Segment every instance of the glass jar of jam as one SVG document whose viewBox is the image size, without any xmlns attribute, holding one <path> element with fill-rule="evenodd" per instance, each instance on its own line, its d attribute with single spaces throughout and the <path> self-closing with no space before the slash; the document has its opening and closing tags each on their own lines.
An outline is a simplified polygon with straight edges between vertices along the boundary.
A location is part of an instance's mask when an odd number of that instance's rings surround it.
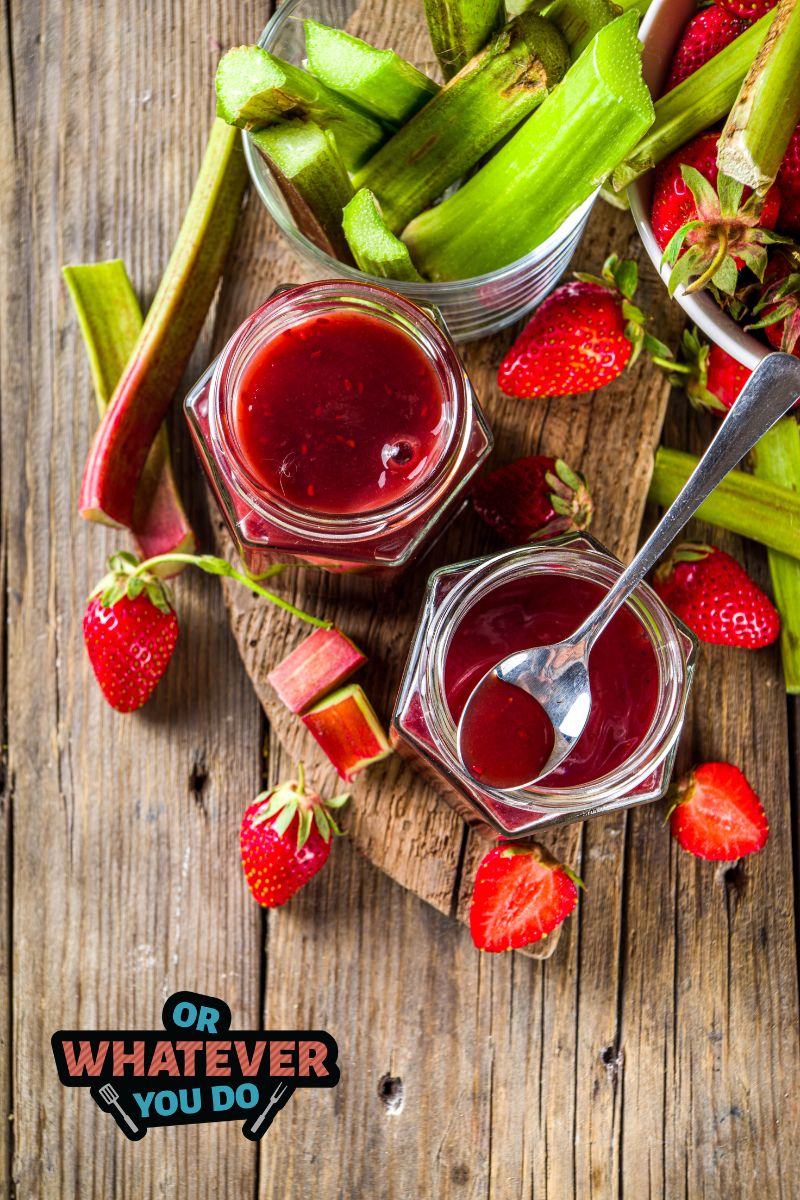
<svg viewBox="0 0 800 1200">
<path fill-rule="evenodd" d="M 623 569 L 617 559 L 590 535 L 578 534 L 439 569 L 431 576 L 393 716 L 392 734 L 395 745 L 441 785 L 445 796 L 465 818 L 491 835 L 522 836 L 556 823 L 573 821 L 658 798 L 667 790 L 695 663 L 696 639 L 669 611 L 647 585 L 640 586 L 599 637 L 589 658 L 593 705 L 587 727 L 571 755 L 554 772 L 527 789 L 503 790 L 476 783 L 457 755 L 457 724 L 469 695 L 486 671 L 508 653 L 558 641 L 575 631 Z M 515 751 L 503 739 L 513 736 L 513 725 L 497 737 L 498 722 L 491 722 L 496 734 L 477 750 L 487 757 L 490 778 L 498 778 L 497 767 Z"/>
<path fill-rule="evenodd" d="M 334 571 L 393 571 L 407 564 L 447 524 L 462 503 L 467 485 L 491 449 L 491 435 L 452 341 L 432 314 L 381 286 L 334 280 L 281 289 L 243 323 L 185 401 L 186 416 L 202 463 L 247 568 L 256 576 L 275 563 L 299 560 Z"/>
</svg>

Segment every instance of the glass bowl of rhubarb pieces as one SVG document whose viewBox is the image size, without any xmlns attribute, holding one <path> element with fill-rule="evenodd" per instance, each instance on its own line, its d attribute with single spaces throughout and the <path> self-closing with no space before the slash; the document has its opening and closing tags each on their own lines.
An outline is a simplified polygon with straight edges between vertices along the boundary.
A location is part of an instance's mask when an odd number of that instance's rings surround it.
<svg viewBox="0 0 800 1200">
<path fill-rule="evenodd" d="M 552 18 L 528 11 L 508 20 L 502 0 L 471 6 L 472 17 L 455 31 L 447 24 L 448 5 L 438 0 L 286 0 L 268 24 L 258 46 L 236 47 L 221 58 L 216 81 L 219 116 L 245 130 L 245 152 L 255 188 L 311 277 L 367 278 L 390 286 L 417 304 L 438 308 L 453 338 L 463 341 L 487 335 L 517 321 L 545 297 L 566 270 L 601 183 L 645 133 L 653 118 L 650 94 L 642 79 L 636 10 L 621 15 L 610 0 L 591 5 L 579 29 L 563 15 L 566 7 L 554 0 Z"/>
<path fill-rule="evenodd" d="M 655 123 L 613 173 L 611 183 L 618 190 L 626 187 L 632 213 L 649 257 L 690 319 L 718 346 L 751 370 L 774 347 L 800 353 L 800 88 L 800 6 L 791 13 L 779 37 L 767 38 L 776 15 L 775 0 L 720 0 L 702 7 L 694 0 L 653 0 L 641 25 L 644 76 L 655 100 Z"/>
</svg>

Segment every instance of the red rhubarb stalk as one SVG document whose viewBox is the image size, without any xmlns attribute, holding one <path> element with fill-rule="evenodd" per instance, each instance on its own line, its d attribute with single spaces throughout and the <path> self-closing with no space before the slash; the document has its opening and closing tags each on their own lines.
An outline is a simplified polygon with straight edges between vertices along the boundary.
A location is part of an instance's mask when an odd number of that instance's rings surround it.
<svg viewBox="0 0 800 1200">
<path fill-rule="evenodd" d="M 327 694 L 340 686 L 367 661 L 365 656 L 341 631 L 335 628 L 317 630 L 304 640 L 268 674 L 268 680 L 285 706 L 295 714 L 304 713 Z"/>
<path fill-rule="evenodd" d="M 63 267 L 62 273 L 75 308 L 87 353 L 99 414 L 102 419 L 143 326 L 141 310 L 123 261 L 117 260 Z M 172 469 L 166 428 L 162 425 L 146 461 L 136 502 L 133 533 L 138 551 L 143 559 L 176 551 L 193 552 L 196 541 L 177 488 Z"/>
<path fill-rule="evenodd" d="M 131 528 L 134 524 L 136 495 L 148 455 L 181 378 L 212 301 L 234 233 L 246 181 L 246 168 L 241 148 L 239 132 L 217 119 L 212 129 L 198 178 L 173 252 L 132 354 L 99 428 L 85 466 L 79 502 L 80 513 L 89 520 Z"/>
<path fill-rule="evenodd" d="M 320 702 L 300 719 L 316 740 L 341 777 L 348 782 L 367 767 L 391 754 L 391 746 L 369 701 L 360 685 L 350 685 L 335 692 Z"/>
</svg>

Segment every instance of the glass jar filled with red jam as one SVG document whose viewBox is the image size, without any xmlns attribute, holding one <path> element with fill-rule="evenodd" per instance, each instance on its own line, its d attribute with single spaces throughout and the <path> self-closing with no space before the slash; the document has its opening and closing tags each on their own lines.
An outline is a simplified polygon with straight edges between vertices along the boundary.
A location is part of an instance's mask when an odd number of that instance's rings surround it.
<svg viewBox="0 0 800 1200">
<path fill-rule="evenodd" d="M 461 505 L 469 481 L 491 449 L 491 435 L 453 343 L 433 315 L 381 286 L 333 280 L 282 289 L 246 320 L 184 402 L 197 450 L 247 568 L 256 576 L 274 563 L 298 559 L 335 571 L 395 570 L 407 564 L 445 525 Z"/>
<path fill-rule="evenodd" d="M 669 611 L 647 585 L 640 586 L 599 637 L 591 653 L 589 668 L 593 702 L 588 724 L 572 753 L 554 772 L 527 789 L 501 789 L 479 784 L 457 755 L 457 724 L 470 694 L 487 670 L 509 653 L 558 641 L 574 632 L 621 573 L 621 563 L 589 535 L 580 534 L 437 570 L 431 577 L 393 716 L 392 733 L 396 746 L 439 783 L 453 806 L 485 831 L 515 838 L 554 824 L 579 819 L 661 797 L 668 784 L 692 678 L 696 648 L 695 638 Z M 490 714 L 468 750 L 488 779 L 501 780 L 508 765 L 511 778 L 521 732 L 514 720 Z"/>
</svg>

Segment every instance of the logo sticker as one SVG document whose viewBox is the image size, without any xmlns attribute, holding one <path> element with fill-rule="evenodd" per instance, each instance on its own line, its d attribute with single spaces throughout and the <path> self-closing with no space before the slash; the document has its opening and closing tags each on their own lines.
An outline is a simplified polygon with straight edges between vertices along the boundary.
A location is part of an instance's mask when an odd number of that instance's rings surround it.
<svg viewBox="0 0 800 1200">
<path fill-rule="evenodd" d="M 325 1031 L 230 1031 L 231 1012 L 224 1000 L 182 990 L 168 997 L 162 1012 L 163 1030 L 57 1031 L 51 1040 L 59 1078 L 64 1086 L 88 1088 L 94 1101 L 109 1114 L 130 1140 L 141 1140 L 151 1127 L 234 1120 L 243 1122 L 242 1133 L 249 1140 L 259 1140 L 298 1087 L 331 1088 L 339 1082 L 336 1040 Z"/>
</svg>

